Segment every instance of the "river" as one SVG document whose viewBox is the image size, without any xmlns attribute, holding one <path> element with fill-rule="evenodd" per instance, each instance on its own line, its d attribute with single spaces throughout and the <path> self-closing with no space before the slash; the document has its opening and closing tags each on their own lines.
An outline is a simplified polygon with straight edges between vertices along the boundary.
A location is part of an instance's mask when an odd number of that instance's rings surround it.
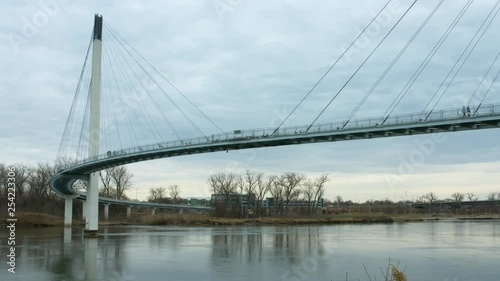
<svg viewBox="0 0 500 281">
<path fill-rule="evenodd" d="M 301 226 L 189 227 L 165 226 L 119 226 L 101 227 L 101 236 L 97 239 L 83 239 L 81 228 L 20 228 L 16 230 L 16 274 L 7 272 L 7 232 L 1 231 L 1 248 L 4 261 L 0 268 L 0 280 L 72 281 L 83 280 L 124 281 L 173 280 L 295 280 L 383 280 L 382 273 L 389 263 L 398 264 L 400 269 L 404 269 L 409 281 L 444 280 L 452 281 L 465 280 L 498 281 L 500 276 L 500 221 L 442 221 L 434 222 L 392 224 Z"/>
</svg>

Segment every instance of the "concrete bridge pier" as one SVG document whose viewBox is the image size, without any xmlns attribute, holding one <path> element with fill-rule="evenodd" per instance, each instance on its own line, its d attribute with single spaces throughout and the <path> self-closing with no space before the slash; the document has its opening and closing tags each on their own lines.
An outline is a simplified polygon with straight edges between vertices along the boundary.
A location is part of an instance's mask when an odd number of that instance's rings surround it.
<svg viewBox="0 0 500 281">
<path fill-rule="evenodd" d="M 72 224 L 73 203 L 73 199 L 79 196 L 77 195 L 66 195 L 64 196 L 65 200 L 65 205 L 64 224 L 66 226 L 71 226 Z"/>
<path fill-rule="evenodd" d="M 131 216 L 131 210 L 132 206 L 127 206 L 127 211 L 126 216 L 129 220 Z"/>
<path fill-rule="evenodd" d="M 94 20 L 93 43 L 92 64 L 92 68 L 90 88 L 89 99 L 90 103 L 89 110 L 89 133 L 88 154 L 89 158 L 97 158 L 100 150 L 100 126 L 101 88 L 102 40 L 103 18 L 102 16 L 96 14 Z M 87 237 L 97 237 L 98 229 L 98 221 L 99 207 L 98 203 L 99 183 L 99 176 L 97 172 L 93 172 L 89 176 L 87 191 L 87 201 L 88 201 L 85 233 Z"/>
<path fill-rule="evenodd" d="M 86 200 L 82 200 L 82 219 L 85 220 L 87 215 L 86 213 L 87 211 L 87 202 Z"/>
<path fill-rule="evenodd" d="M 87 237 L 97 237 L 98 229 L 99 208 L 98 203 L 98 191 L 99 179 L 97 173 L 91 173 L 87 193 L 87 207 L 86 222 L 85 233 Z"/>
<path fill-rule="evenodd" d="M 156 207 L 153 207 L 151 210 L 151 215 L 154 216 L 155 216 L 156 212 Z"/>
<path fill-rule="evenodd" d="M 107 220 L 109 219 L 109 205 L 111 204 L 104 204 L 104 219 Z"/>
</svg>

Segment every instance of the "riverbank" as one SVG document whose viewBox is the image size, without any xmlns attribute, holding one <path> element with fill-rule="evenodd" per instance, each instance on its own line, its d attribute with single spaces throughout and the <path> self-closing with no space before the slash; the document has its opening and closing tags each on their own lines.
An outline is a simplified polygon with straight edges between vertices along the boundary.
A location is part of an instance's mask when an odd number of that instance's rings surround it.
<svg viewBox="0 0 500 281">
<path fill-rule="evenodd" d="M 273 217 L 251 218 L 221 218 L 208 215 L 188 214 L 158 214 L 155 216 L 146 215 L 129 219 L 123 218 L 113 219 L 108 221 L 100 220 L 100 225 L 171 225 L 194 226 L 226 226 L 249 225 L 295 225 L 318 224 L 362 224 L 385 223 L 399 223 L 433 221 L 479 221 L 500 220 L 500 215 L 496 214 L 491 214 L 467 216 L 432 216 L 420 214 L 406 215 L 362 214 L 352 214 L 326 215 L 307 217 Z M 16 225 L 26 227 L 45 227 L 64 226 L 64 219 L 61 217 L 38 213 L 30 213 L 18 212 L 16 215 L 17 221 Z M 82 226 L 86 224 L 81 220 L 73 220 L 73 226 Z M 5 219 L 0 224 L 5 224 Z"/>
<path fill-rule="evenodd" d="M 340 215 L 309 217 L 273 217 L 251 218 L 221 218 L 199 215 L 192 215 L 188 214 L 184 215 L 174 214 L 160 214 L 162 215 L 144 217 L 141 222 L 142 224 L 153 225 L 197 225 L 201 226 L 234 225 L 288 225 L 311 224 L 338 224 L 361 223 L 390 223 L 394 222 L 394 219 L 388 216 L 382 215 L 373 215 L 369 214 L 363 215 Z"/>
<path fill-rule="evenodd" d="M 56 216 L 40 213 L 21 212 L 17 212 L 15 219 L 17 219 L 16 224 L 17 226 L 32 227 L 47 227 L 64 226 L 64 218 Z M 74 220 L 72 225 L 79 226 L 86 225 L 83 221 L 78 220 Z M 3 219 L 1 223 L 5 223 Z"/>
<path fill-rule="evenodd" d="M 500 215 L 453 216 L 432 216 L 419 214 L 415 215 L 399 215 L 371 214 L 352 214 L 326 215 L 307 217 L 273 217 L 251 218 L 221 218 L 202 215 L 180 214 L 158 214 L 160 215 L 143 217 L 137 224 L 152 225 L 188 225 L 206 226 L 229 225 L 290 225 L 313 224 L 360 224 L 383 223 L 402 223 L 413 222 L 436 221 L 454 221 L 477 220 L 485 221 L 490 220 L 500 220 Z"/>
</svg>

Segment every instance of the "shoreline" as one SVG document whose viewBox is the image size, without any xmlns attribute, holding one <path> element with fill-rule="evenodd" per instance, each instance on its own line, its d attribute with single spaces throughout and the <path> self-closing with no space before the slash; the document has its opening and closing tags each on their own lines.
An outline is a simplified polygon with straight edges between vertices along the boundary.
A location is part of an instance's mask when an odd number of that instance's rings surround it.
<svg viewBox="0 0 500 281">
<path fill-rule="evenodd" d="M 500 215 L 496 214 L 490 214 L 467 216 L 460 215 L 448 216 L 406 215 L 398 215 L 392 216 L 381 214 L 345 214 L 322 216 L 300 217 L 272 217 L 250 218 L 224 218 L 214 217 L 207 215 L 183 214 L 158 214 L 155 216 L 150 216 L 136 217 L 132 219 L 114 219 L 107 221 L 100 221 L 99 226 L 140 225 L 146 225 L 155 226 L 159 225 L 186 226 L 268 226 L 276 225 L 283 226 L 289 225 L 291 226 L 298 225 L 324 225 L 357 224 L 402 223 L 425 222 L 435 221 L 450 222 L 481 221 L 486 222 L 500 220 Z M 64 226 L 64 222 L 63 218 L 46 214 L 30 213 L 18 213 L 16 225 L 20 227 L 59 227 Z M 83 226 L 86 224 L 81 220 L 73 220 L 73 226 Z M 0 224 L 6 224 L 3 220 Z"/>
</svg>

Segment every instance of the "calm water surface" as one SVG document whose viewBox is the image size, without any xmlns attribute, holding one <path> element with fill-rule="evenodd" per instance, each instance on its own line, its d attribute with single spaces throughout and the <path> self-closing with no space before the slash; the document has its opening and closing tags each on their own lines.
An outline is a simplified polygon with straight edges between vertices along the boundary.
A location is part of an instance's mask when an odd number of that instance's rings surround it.
<svg viewBox="0 0 500 281">
<path fill-rule="evenodd" d="M 255 227 L 162 227 L 138 226 L 101 228 L 102 234 L 99 239 L 84 239 L 79 228 L 21 229 L 17 230 L 17 255 L 16 274 L 8 273 L 6 264 L 7 242 L 7 232 L 2 229 L 0 247 L 3 258 L 0 269 L 0 280 L 40 281 L 67 280 L 145 281 L 153 280 L 346 280 L 346 271 L 350 280 L 369 280 L 364 269 L 364 265 L 373 280 L 383 280 L 381 268 L 385 268 L 390 260 L 404 268 L 409 280 L 447 280 L 452 281 L 465 280 L 500 281 L 500 221 L 483 222 L 435 222 L 398 224 Z"/>
</svg>

